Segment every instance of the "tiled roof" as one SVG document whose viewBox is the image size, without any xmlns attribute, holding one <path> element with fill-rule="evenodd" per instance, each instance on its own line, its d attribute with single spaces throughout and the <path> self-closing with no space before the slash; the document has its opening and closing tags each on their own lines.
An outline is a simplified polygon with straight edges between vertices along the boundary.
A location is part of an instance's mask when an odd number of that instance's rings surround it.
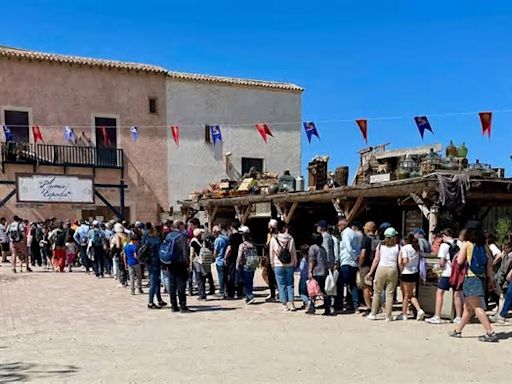
<svg viewBox="0 0 512 384">
<path fill-rule="evenodd" d="M 49 62 L 74 64 L 91 66 L 101 68 L 106 68 L 122 70 L 131 70 L 152 73 L 160 73 L 164 74 L 167 72 L 164 68 L 152 65 L 118 61 L 101 59 L 89 58 L 48 53 L 25 50 L 15 48 L 0 46 L 0 57 L 5 57 L 19 59 L 35 60 Z"/>
<path fill-rule="evenodd" d="M 250 87 L 258 87 L 283 90 L 297 92 L 302 92 L 303 88 L 291 83 L 287 83 L 226 77 L 168 71 L 161 67 L 152 65 L 111 60 L 98 59 L 39 52 L 3 46 L 0 45 L 0 57 L 41 61 L 59 63 L 64 63 L 91 66 L 101 68 L 106 68 L 122 70 L 130 70 L 165 74 L 170 78 L 187 81 L 193 81 Z"/>
<path fill-rule="evenodd" d="M 206 75 L 168 71 L 167 73 L 168 77 L 179 80 L 183 80 L 205 82 L 252 87 L 258 87 L 278 89 L 290 91 L 301 92 L 304 90 L 303 88 L 291 83 L 286 83 L 267 81 L 237 78 Z"/>
</svg>

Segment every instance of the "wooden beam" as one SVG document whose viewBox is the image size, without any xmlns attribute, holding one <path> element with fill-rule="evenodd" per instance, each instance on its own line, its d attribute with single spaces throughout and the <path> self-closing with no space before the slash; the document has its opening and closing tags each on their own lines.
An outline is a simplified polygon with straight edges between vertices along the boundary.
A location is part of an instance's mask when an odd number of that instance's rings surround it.
<svg viewBox="0 0 512 384">
<path fill-rule="evenodd" d="M 217 213 L 218 210 L 218 206 L 214 206 L 216 207 L 211 207 L 207 209 L 208 217 L 208 228 L 210 233 L 211 233 Z"/>
<path fill-rule="evenodd" d="M 242 217 L 241 222 L 244 226 L 249 218 L 251 207 L 251 205 L 249 205 L 245 207 L 245 210 Z"/>
<path fill-rule="evenodd" d="M 410 195 L 415 202 L 425 218 L 428 220 L 429 218 L 430 212 L 423 200 L 423 199 L 418 196 L 417 194 L 413 193 L 410 194 Z"/>
<path fill-rule="evenodd" d="M 272 201 L 273 204 L 276 210 L 278 215 L 280 219 L 284 218 L 283 209 L 282 211 L 282 206 L 274 201 Z"/>
<path fill-rule="evenodd" d="M 331 199 L 332 204 L 334 207 L 339 217 L 343 216 L 343 211 L 340 205 L 340 203 L 339 199 Z"/>
<path fill-rule="evenodd" d="M 346 218 L 349 222 L 352 222 L 357 216 L 360 212 L 363 207 L 364 203 L 364 199 L 361 195 L 360 197 L 358 197 L 355 203 L 352 207 Z"/>
<path fill-rule="evenodd" d="M 285 219 L 285 223 L 288 224 L 290 223 L 294 213 L 298 205 L 298 202 L 294 202 L 288 212 Z"/>
</svg>

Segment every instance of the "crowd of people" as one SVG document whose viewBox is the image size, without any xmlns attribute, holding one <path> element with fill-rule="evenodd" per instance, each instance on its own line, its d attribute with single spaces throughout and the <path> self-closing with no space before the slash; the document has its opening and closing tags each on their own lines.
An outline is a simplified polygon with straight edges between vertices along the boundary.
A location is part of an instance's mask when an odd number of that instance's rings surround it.
<svg viewBox="0 0 512 384">
<path fill-rule="evenodd" d="M 55 218 L 40 222 L 29 222 L 15 216 L 9 224 L 5 218 L 0 219 L 0 239 L 3 263 L 10 256 L 13 273 L 25 270 L 30 273 L 35 265 L 60 273 L 78 267 L 98 278 L 114 277 L 119 287 L 129 287 L 131 294 L 144 294 L 143 277 L 149 275 L 148 309 L 160 309 L 167 306 L 161 293 L 169 293 L 171 311 L 185 313 L 192 311 L 187 307 L 187 287 L 189 296 L 196 295 L 199 301 L 207 300 L 208 295 L 227 300 L 244 299 L 248 306 L 256 302 L 253 290 L 255 272 L 260 269 L 269 290 L 267 302 L 279 301 L 285 311 L 295 312 L 295 276 L 299 276 L 298 293 L 306 314 L 311 315 L 321 308 L 325 316 L 341 313 L 361 313 L 369 320 L 376 320 L 382 312 L 386 321 L 415 319 L 422 322 L 426 315 L 417 296 L 421 281 L 427 280 L 426 255 L 437 254 L 440 273 L 434 315 L 424 321 L 430 324 L 440 324 L 444 295 L 452 290 L 455 310 L 454 328 L 450 336 L 461 337 L 462 331 L 475 314 L 485 330 L 479 341 L 494 342 L 499 340 L 491 322 L 504 323 L 512 304 L 512 262 L 512 234 L 500 250 L 493 234 L 485 234 L 478 223 L 471 223 L 457 235 L 450 227 L 437 232 L 432 245 L 427 239 L 422 228 L 402 238 L 389 223 L 376 224 L 370 221 L 363 226 L 340 218 L 336 229 L 323 220 L 318 223 L 310 239 L 298 248 L 284 221 L 269 220 L 266 244 L 254 244 L 250 228 L 235 220 L 228 226 L 216 224 L 209 233 L 195 217 L 187 223 L 177 220 L 155 225 L 151 223 L 111 221 L 103 223 L 96 220 L 68 222 L 56 222 Z M 493 300 L 498 309 L 501 293 L 505 297 L 501 310 L 488 317 L 486 311 L 489 302 Z M 401 292 L 402 304 L 400 314 L 393 316 L 393 306 L 397 299 L 398 286 Z M 212 267 L 216 268 L 217 282 L 213 278 Z"/>
</svg>

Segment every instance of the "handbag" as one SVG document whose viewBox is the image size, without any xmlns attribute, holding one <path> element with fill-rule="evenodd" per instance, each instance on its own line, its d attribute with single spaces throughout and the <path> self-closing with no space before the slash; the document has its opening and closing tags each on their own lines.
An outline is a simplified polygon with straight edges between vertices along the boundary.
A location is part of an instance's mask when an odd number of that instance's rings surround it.
<svg viewBox="0 0 512 384">
<path fill-rule="evenodd" d="M 325 281 L 325 290 L 327 295 L 330 296 L 336 296 L 337 294 L 337 282 L 339 275 L 338 271 L 336 269 L 333 273 L 333 271 L 329 270 L 329 273 Z"/>
</svg>

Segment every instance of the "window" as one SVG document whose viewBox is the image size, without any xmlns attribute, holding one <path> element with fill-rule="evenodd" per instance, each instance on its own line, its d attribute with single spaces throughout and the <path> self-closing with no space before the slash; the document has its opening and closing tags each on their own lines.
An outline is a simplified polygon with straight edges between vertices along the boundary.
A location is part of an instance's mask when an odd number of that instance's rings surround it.
<svg viewBox="0 0 512 384">
<path fill-rule="evenodd" d="M 253 158 L 242 158 L 242 175 L 244 175 L 249 172 L 250 169 L 253 168 L 257 171 L 259 172 L 263 172 L 263 159 Z"/>
<path fill-rule="evenodd" d="M 4 118 L 5 126 L 11 130 L 14 142 L 29 142 L 29 113 L 25 111 L 4 110 Z"/>
<path fill-rule="evenodd" d="M 210 127 L 209 125 L 205 125 L 204 131 L 205 137 L 205 143 L 210 143 L 212 142 L 211 137 L 211 132 Z"/>
<path fill-rule="evenodd" d="M 117 148 L 117 119 L 113 118 L 95 117 L 95 127 L 96 147 L 100 149 L 104 148 L 107 149 L 113 149 Z"/>
<path fill-rule="evenodd" d="M 157 98 L 153 97 L 150 97 L 149 100 L 149 113 L 154 114 L 158 113 L 157 112 Z"/>
</svg>

